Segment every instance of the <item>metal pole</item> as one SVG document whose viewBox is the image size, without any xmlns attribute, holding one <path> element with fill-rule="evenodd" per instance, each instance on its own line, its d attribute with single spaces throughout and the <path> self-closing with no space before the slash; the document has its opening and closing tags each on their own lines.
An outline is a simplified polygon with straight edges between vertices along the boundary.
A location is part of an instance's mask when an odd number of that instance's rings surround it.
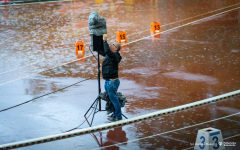
<svg viewBox="0 0 240 150">
<path fill-rule="evenodd" d="M 99 111 L 101 111 L 101 98 L 99 97 L 100 93 L 101 93 L 101 89 L 100 76 L 100 59 L 99 55 L 100 56 L 98 51 L 98 90 L 99 94 L 98 92 L 99 95 L 98 94 L 99 106 Z"/>
</svg>

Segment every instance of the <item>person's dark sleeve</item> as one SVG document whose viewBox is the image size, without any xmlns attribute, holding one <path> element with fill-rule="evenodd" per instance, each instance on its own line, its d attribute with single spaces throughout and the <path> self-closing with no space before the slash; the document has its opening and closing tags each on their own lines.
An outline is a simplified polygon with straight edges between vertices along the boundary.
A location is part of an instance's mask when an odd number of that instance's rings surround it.
<svg viewBox="0 0 240 150">
<path fill-rule="evenodd" d="M 108 55 L 109 58 L 113 60 L 113 61 L 117 63 L 120 62 L 120 58 L 116 56 L 118 55 L 116 54 L 110 50 L 109 43 L 108 45 L 107 41 L 104 41 L 103 43 L 104 47 L 104 51 L 106 55 Z"/>
</svg>

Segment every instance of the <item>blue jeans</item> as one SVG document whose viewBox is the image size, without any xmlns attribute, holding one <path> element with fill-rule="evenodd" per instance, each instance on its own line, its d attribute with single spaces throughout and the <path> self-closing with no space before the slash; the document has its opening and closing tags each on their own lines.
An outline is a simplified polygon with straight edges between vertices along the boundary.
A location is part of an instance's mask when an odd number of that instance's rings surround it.
<svg viewBox="0 0 240 150">
<path fill-rule="evenodd" d="M 113 104 L 114 105 L 114 109 L 113 116 L 114 116 L 119 119 L 123 119 L 122 118 L 121 108 L 119 100 L 117 96 L 117 91 L 120 84 L 120 80 L 118 79 L 117 79 L 113 81 L 109 80 L 107 81 L 106 79 L 105 84 L 105 89 L 109 96 L 110 100 Z"/>
</svg>

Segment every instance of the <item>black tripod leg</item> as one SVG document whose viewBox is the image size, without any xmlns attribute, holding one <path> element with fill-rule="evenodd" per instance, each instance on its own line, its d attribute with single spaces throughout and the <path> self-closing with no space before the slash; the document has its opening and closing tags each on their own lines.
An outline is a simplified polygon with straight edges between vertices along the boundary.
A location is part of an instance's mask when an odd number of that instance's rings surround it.
<svg viewBox="0 0 240 150">
<path fill-rule="evenodd" d="M 128 119 L 123 113 L 122 116 L 123 116 L 127 119 Z"/>
<path fill-rule="evenodd" d="M 89 111 L 98 100 L 98 97 L 93 103 L 85 114 L 84 116 L 86 116 Z"/>
<path fill-rule="evenodd" d="M 97 106 L 99 101 L 96 101 L 96 102 L 93 115 L 92 118 L 90 126 L 92 126 L 93 121 L 94 117 L 97 112 L 96 109 L 97 111 Z M 98 100 L 98 99 L 97 98 L 97 100 Z"/>
<path fill-rule="evenodd" d="M 98 90 L 99 94 L 98 92 L 99 96 L 101 92 L 101 88 L 100 77 L 100 72 L 101 74 L 100 69 L 100 64 L 99 59 L 100 61 L 100 55 L 98 51 Z M 101 111 L 101 99 L 102 98 L 98 97 L 99 103 L 99 111 Z"/>
</svg>

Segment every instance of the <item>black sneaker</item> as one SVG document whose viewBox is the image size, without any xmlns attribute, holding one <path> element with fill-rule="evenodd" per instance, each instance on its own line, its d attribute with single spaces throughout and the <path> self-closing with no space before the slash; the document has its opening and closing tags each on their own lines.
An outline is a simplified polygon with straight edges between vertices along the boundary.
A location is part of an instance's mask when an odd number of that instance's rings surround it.
<svg viewBox="0 0 240 150">
<path fill-rule="evenodd" d="M 123 119 L 121 118 L 114 117 L 110 120 L 108 121 L 111 122 L 115 122 Z"/>
</svg>

